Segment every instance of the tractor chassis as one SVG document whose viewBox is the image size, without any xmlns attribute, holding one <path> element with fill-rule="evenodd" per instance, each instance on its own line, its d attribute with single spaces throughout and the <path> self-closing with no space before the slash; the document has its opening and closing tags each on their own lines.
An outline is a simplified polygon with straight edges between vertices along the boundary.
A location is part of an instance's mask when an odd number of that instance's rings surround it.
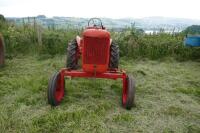
<svg viewBox="0 0 200 133">
<path fill-rule="evenodd" d="M 65 84 L 65 78 L 73 78 L 77 77 L 82 78 L 100 78 L 111 79 L 115 80 L 121 77 L 123 85 L 122 94 L 122 106 L 127 109 L 131 109 L 132 106 L 134 106 L 135 90 L 135 83 L 132 77 L 132 76 L 126 74 L 126 72 L 122 70 L 116 70 L 118 69 L 113 70 L 109 70 L 103 73 L 87 72 L 80 70 L 71 70 L 66 68 L 62 68 L 60 71 L 55 73 L 49 81 L 48 92 L 48 101 L 52 106 L 56 106 L 59 105 L 64 96 Z"/>
<path fill-rule="evenodd" d="M 127 95 L 128 91 L 127 80 L 127 75 L 125 71 L 123 70 L 109 70 L 103 73 L 93 73 L 85 72 L 81 70 L 72 70 L 65 68 L 64 68 L 60 70 L 60 81 L 59 85 L 60 83 L 60 88 L 63 89 L 65 88 L 65 77 L 74 78 L 74 77 L 85 78 L 98 78 L 111 79 L 115 80 L 120 78 L 120 80 L 121 78 L 123 83 L 122 94 L 122 103 L 124 106 L 127 100 L 128 94 Z"/>
<path fill-rule="evenodd" d="M 126 71 L 120 70 L 109 70 L 103 73 L 93 73 L 85 72 L 81 70 L 77 71 L 78 70 L 71 70 L 64 68 L 60 70 L 60 74 L 61 78 L 60 82 L 61 88 L 64 88 L 65 77 L 69 77 L 72 78 L 77 77 L 82 78 L 80 77 L 89 78 L 103 78 L 117 80 L 115 79 L 121 78 L 123 83 L 123 93 L 126 87 L 126 80 L 127 76 L 125 72 Z"/>
</svg>

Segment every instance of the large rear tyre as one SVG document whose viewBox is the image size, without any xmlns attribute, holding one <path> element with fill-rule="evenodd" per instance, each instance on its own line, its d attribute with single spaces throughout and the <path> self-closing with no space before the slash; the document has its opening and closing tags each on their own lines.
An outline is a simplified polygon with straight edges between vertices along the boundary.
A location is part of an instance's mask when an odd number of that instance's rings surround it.
<svg viewBox="0 0 200 133">
<path fill-rule="evenodd" d="M 5 52 L 4 54 L 5 50 L 4 45 L 3 37 L 0 33 L 0 67 L 4 66 L 5 62 Z"/>
<path fill-rule="evenodd" d="M 110 59 L 109 68 L 112 69 L 117 69 L 119 64 L 119 46 L 113 42 L 112 41 L 110 48 Z"/>
<path fill-rule="evenodd" d="M 78 67 L 78 44 L 75 38 L 68 46 L 67 51 L 67 55 L 66 68 L 73 69 L 71 70 L 76 70 Z"/>
<path fill-rule="evenodd" d="M 49 81 L 48 88 L 48 93 L 47 91 L 48 97 L 48 102 L 51 106 L 55 106 L 59 105 L 63 98 L 65 93 L 64 88 L 64 86 L 62 89 L 61 86 L 61 76 L 59 72 L 56 72 L 51 78 Z M 65 84 L 63 85 L 65 86 Z"/>
<path fill-rule="evenodd" d="M 122 106 L 127 109 L 130 110 L 134 105 L 135 107 L 135 81 L 134 81 L 132 76 L 128 75 L 126 79 L 125 84 L 123 89 L 122 98 Z"/>
</svg>

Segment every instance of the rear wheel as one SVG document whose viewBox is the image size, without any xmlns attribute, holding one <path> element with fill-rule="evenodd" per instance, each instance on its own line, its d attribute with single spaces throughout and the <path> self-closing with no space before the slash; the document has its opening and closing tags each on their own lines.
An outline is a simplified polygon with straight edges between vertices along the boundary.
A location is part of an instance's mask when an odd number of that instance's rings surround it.
<svg viewBox="0 0 200 133">
<path fill-rule="evenodd" d="M 113 42 L 112 41 L 110 48 L 110 59 L 109 68 L 114 69 L 118 68 L 119 60 L 119 46 Z"/>
<path fill-rule="evenodd" d="M 128 75 L 125 82 L 122 95 L 122 106 L 127 109 L 131 109 L 135 104 L 135 81 L 134 81 L 132 76 Z"/>
<path fill-rule="evenodd" d="M 65 91 L 64 90 L 64 86 L 62 89 L 61 86 L 61 76 L 59 72 L 56 72 L 51 78 L 49 81 L 48 88 L 48 103 L 53 106 L 55 106 L 59 105 L 62 100 L 64 96 Z M 65 86 L 65 84 L 63 85 Z"/>
<path fill-rule="evenodd" d="M 67 56 L 66 67 L 70 69 L 74 70 L 78 68 L 78 44 L 75 38 L 68 46 L 67 51 Z"/>
<path fill-rule="evenodd" d="M 5 53 L 4 49 L 5 51 L 4 46 L 3 37 L 0 33 L 0 67 L 3 66 L 4 66 L 5 62 L 5 56 L 4 53 L 5 55 L 4 51 Z"/>
</svg>

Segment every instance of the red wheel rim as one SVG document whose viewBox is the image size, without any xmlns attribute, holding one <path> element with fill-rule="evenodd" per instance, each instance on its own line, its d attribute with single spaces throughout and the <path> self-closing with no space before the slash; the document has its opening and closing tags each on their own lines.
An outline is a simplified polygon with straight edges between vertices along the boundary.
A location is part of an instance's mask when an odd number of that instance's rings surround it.
<svg viewBox="0 0 200 133">
<path fill-rule="evenodd" d="M 64 95 L 64 88 L 61 88 L 61 79 L 62 78 L 58 77 L 56 84 L 55 97 L 56 101 L 60 102 L 62 99 Z"/>
<path fill-rule="evenodd" d="M 125 105 L 127 101 L 127 97 L 128 89 L 128 80 L 126 78 L 123 88 L 122 101 L 124 106 Z"/>
</svg>

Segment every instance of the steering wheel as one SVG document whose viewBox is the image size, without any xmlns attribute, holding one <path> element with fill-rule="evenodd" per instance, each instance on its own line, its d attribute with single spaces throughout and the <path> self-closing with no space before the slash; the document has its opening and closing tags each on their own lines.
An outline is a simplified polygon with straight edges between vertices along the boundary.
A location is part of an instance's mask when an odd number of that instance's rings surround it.
<svg viewBox="0 0 200 133">
<path fill-rule="evenodd" d="M 92 27 L 102 28 L 103 30 L 103 27 L 102 22 L 100 18 L 91 18 L 88 22 L 88 27 Z M 93 26 L 91 26 L 91 25 L 92 25 Z"/>
</svg>

